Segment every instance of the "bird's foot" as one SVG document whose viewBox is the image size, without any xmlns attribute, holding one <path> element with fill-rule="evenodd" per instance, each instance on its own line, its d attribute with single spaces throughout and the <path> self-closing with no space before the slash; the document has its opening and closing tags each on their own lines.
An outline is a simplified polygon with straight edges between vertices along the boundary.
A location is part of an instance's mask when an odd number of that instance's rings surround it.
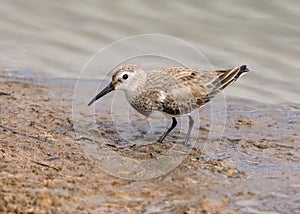
<svg viewBox="0 0 300 214">
<path fill-rule="evenodd" d="M 158 139 L 157 142 L 163 144 L 163 140 L 162 139 Z"/>
<path fill-rule="evenodd" d="M 184 146 L 189 147 L 193 147 L 194 145 L 192 143 L 188 142 L 184 142 L 183 145 Z"/>
<path fill-rule="evenodd" d="M 194 143 L 190 142 L 189 136 L 188 139 L 187 137 L 183 143 L 184 146 L 189 147 L 193 147 L 194 145 Z"/>
</svg>

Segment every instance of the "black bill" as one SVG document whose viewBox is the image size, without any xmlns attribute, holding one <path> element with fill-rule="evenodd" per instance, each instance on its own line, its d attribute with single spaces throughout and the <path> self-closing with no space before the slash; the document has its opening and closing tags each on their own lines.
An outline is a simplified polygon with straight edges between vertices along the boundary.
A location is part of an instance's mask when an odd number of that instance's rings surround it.
<svg viewBox="0 0 300 214">
<path fill-rule="evenodd" d="M 113 84 L 111 83 L 105 88 L 91 100 L 88 104 L 88 106 L 89 106 L 94 103 L 94 102 L 108 93 L 114 90 L 115 90 L 115 88 Z"/>
</svg>

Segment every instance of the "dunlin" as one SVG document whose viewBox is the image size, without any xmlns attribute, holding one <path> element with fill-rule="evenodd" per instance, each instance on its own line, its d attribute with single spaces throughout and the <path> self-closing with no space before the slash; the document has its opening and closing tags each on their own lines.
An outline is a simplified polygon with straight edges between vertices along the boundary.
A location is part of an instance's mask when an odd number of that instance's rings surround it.
<svg viewBox="0 0 300 214">
<path fill-rule="evenodd" d="M 130 105 L 140 113 L 148 117 L 162 116 L 162 113 L 172 118 L 172 124 L 157 141 L 162 143 L 166 136 L 174 129 L 177 124 L 176 116 L 187 114 L 189 119 L 189 126 L 185 140 L 185 145 L 189 140 L 194 121 L 189 113 L 200 108 L 210 101 L 215 95 L 226 87 L 234 82 L 243 74 L 249 71 L 246 65 L 230 69 L 222 70 L 218 70 L 211 72 L 182 67 L 177 67 L 165 68 L 157 70 L 148 71 L 144 71 L 140 66 L 131 64 L 126 64 L 114 70 L 111 83 L 99 93 L 89 102 L 89 106 L 97 100 L 113 90 L 118 89 L 123 90 Z"/>
</svg>

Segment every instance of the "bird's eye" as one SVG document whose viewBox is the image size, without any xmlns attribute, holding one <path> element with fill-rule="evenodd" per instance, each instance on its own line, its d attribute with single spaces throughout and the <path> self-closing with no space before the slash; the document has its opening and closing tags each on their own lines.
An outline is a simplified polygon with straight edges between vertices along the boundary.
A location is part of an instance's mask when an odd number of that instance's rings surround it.
<svg viewBox="0 0 300 214">
<path fill-rule="evenodd" d="M 124 74 L 122 77 L 122 79 L 126 80 L 128 78 L 128 74 Z"/>
</svg>

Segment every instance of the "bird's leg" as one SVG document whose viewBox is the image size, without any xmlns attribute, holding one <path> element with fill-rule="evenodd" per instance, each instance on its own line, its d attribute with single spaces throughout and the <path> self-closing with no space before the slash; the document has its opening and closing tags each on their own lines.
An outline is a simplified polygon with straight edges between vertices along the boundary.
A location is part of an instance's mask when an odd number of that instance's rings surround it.
<svg viewBox="0 0 300 214">
<path fill-rule="evenodd" d="M 192 128 L 193 128 L 194 122 L 193 117 L 192 119 L 191 115 L 188 115 L 189 119 L 189 126 L 188 130 L 184 144 L 187 145 L 187 144 L 189 140 Z"/>
<path fill-rule="evenodd" d="M 159 138 L 158 142 L 161 143 L 162 143 L 166 136 L 176 127 L 177 123 L 177 121 L 175 117 L 172 117 L 172 124 L 171 125 L 165 133 Z"/>
</svg>

